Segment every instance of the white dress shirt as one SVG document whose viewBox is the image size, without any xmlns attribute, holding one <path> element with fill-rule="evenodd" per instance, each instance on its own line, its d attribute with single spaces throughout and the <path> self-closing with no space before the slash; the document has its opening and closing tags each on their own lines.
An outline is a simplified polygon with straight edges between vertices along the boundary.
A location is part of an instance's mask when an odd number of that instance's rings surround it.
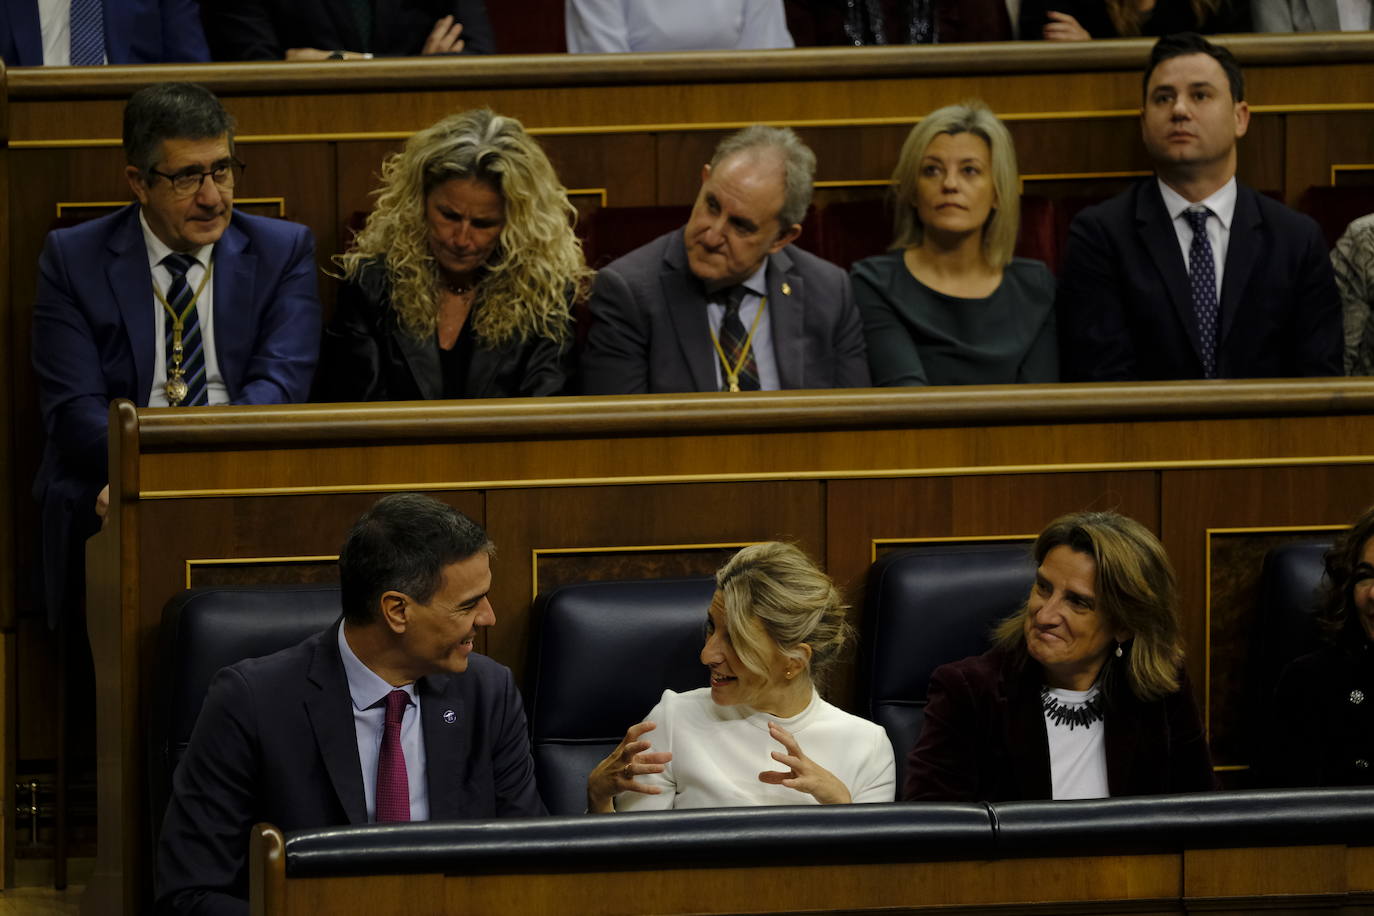
<svg viewBox="0 0 1374 916">
<path fill-rule="evenodd" d="M 70 0 L 36 0 L 40 25 L 43 55 L 43 65 L 48 66 L 67 66 L 71 63 Z M 107 0 L 107 2 L 119 2 L 119 0 Z"/>
<path fill-rule="evenodd" d="M 565 0 L 566 39 L 569 53 L 588 53 L 789 48 L 795 45 L 787 27 L 782 0 Z"/>
<path fill-rule="evenodd" d="M 1371 0 L 1337 0 L 1338 20 L 1342 31 L 1356 31 L 1369 30 L 1371 25 Z"/>
<path fill-rule="evenodd" d="M 1195 204 L 1187 200 L 1162 181 L 1158 181 L 1166 210 L 1172 222 L 1181 250 L 1185 269 L 1189 262 L 1189 254 L 1193 239 L 1193 231 L 1189 222 L 1182 214 L 1189 209 L 1207 209 L 1213 218 L 1207 220 L 1206 226 L 1215 264 L 1216 288 L 1218 303 L 1221 295 L 1226 254 L 1237 198 L 1236 180 L 1233 176 L 1225 185 L 1209 197 Z"/>
<path fill-rule="evenodd" d="M 207 401 L 211 405 L 222 405 L 230 403 L 226 385 L 219 370 L 215 347 L 213 301 L 214 281 L 212 277 L 201 292 L 196 304 L 205 361 Z M 170 405 L 164 388 L 167 378 L 167 348 L 166 341 L 168 314 L 155 293 L 151 305 L 155 316 L 154 331 L 155 352 L 153 378 L 148 400 L 149 407 L 165 407 Z M 173 280 L 170 270 L 161 262 L 174 252 L 154 234 L 140 209 L 139 218 L 148 255 L 153 284 L 166 296 Z M 193 291 L 198 288 L 211 261 L 213 245 L 205 245 L 190 253 L 198 262 L 187 272 L 187 281 Z"/>
<path fill-rule="evenodd" d="M 368 822 L 376 822 L 376 779 L 386 712 L 386 697 L 396 688 L 377 675 L 358 658 L 348 645 L 343 626 L 340 622 L 338 632 L 338 646 L 349 686 Z M 410 697 L 402 716 L 401 743 L 406 766 L 411 821 L 423 821 L 429 818 L 427 788 L 426 757 L 416 682 L 401 687 Z"/>
</svg>

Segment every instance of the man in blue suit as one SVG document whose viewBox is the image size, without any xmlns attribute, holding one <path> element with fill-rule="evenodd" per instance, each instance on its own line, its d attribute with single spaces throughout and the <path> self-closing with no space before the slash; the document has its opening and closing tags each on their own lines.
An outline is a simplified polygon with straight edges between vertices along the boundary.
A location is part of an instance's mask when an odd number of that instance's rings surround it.
<svg viewBox="0 0 1374 916">
<path fill-rule="evenodd" d="M 95 59 L 88 63 L 131 64 L 209 61 L 209 53 L 196 0 L 103 0 L 84 0 L 99 24 L 91 38 Z M 72 22 L 67 0 L 52 4 L 41 4 L 36 0 L 0 0 L 0 55 L 8 66 L 64 65 L 87 62 L 71 59 Z"/>
<path fill-rule="evenodd" d="M 420 494 L 393 494 L 380 499 L 353 527 L 338 556 L 343 620 L 296 646 L 222 669 L 212 682 L 183 759 L 174 774 L 172 796 L 161 831 L 156 872 L 157 912 L 247 916 L 249 831 L 254 823 L 266 821 L 284 830 L 389 822 L 542 816 L 547 812 L 537 792 L 523 706 L 509 669 L 473 650 L 479 629 L 497 622 L 490 600 L 492 544 L 481 527 L 446 504 Z"/>
<path fill-rule="evenodd" d="M 78 596 L 84 540 L 97 530 L 107 502 L 107 412 L 112 400 L 125 397 L 141 407 L 290 403 L 306 400 L 318 354 L 321 323 L 312 235 L 304 226 L 233 212 L 233 193 L 242 167 L 234 157 L 233 121 L 211 92 L 191 84 L 162 84 L 136 92 L 125 109 L 124 136 L 128 180 L 137 202 L 110 215 L 49 234 L 40 259 L 33 332 L 33 358 L 47 443 L 34 491 L 42 506 L 43 594 L 51 622 Z"/>
<path fill-rule="evenodd" d="M 1237 181 L 1237 140 L 1247 132 L 1250 117 L 1240 68 L 1231 53 L 1192 33 L 1164 37 L 1155 46 L 1143 81 L 1142 138 L 1157 173 L 1125 193 L 1080 213 L 1072 223 L 1056 301 L 1062 379 L 1095 381 L 1332 376 L 1343 372 L 1341 308 L 1324 240 L 1315 222 Z"/>
</svg>

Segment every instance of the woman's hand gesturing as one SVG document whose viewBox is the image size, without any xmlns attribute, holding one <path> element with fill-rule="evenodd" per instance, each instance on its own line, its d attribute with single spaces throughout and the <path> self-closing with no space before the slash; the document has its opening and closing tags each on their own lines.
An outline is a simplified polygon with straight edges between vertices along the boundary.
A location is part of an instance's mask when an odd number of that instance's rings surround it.
<svg viewBox="0 0 1374 916">
<path fill-rule="evenodd" d="M 588 810 L 592 813 L 610 813 L 614 811 L 613 797 L 621 792 L 630 791 L 654 795 L 661 793 L 661 788 L 639 782 L 633 777 L 664 772 L 665 764 L 672 760 L 671 752 L 650 752 L 651 743 L 640 737 L 657 727 L 651 722 L 642 722 L 630 728 L 617 748 L 597 765 L 588 776 Z"/>
<path fill-rule="evenodd" d="M 769 722 L 769 734 L 782 744 L 786 751 L 773 751 L 771 757 L 791 769 L 787 772 L 765 771 L 759 774 L 760 781 L 771 784 L 781 785 L 811 795 L 822 804 L 842 804 L 852 802 L 850 792 L 842 782 L 826 769 L 805 756 L 795 738 L 785 729 L 773 722 Z"/>
</svg>

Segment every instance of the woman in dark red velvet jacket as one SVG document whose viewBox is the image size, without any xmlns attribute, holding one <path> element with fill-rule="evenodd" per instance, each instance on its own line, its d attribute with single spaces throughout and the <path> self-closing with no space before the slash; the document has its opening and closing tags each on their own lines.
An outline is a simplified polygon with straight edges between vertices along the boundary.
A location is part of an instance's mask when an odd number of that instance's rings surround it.
<svg viewBox="0 0 1374 916">
<path fill-rule="evenodd" d="M 1174 574 L 1160 542 L 1139 523 L 1109 511 L 1067 515 L 1049 524 L 1033 548 L 1039 568 L 1025 607 L 998 626 L 992 651 L 938 668 L 932 676 L 922 735 L 910 755 L 904 799 L 990 801 L 1103 797 L 1206 790 L 1215 787 L 1205 737 L 1182 664 L 1183 654 Z"/>
</svg>

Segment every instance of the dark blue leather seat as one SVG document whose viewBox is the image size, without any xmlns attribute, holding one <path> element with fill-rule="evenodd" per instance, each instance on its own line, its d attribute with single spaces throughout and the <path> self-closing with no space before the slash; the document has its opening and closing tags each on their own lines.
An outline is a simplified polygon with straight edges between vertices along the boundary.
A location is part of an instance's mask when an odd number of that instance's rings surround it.
<svg viewBox="0 0 1374 916">
<path fill-rule="evenodd" d="M 164 607 L 160 636 L 165 667 L 155 675 L 157 687 L 149 730 L 149 799 L 155 838 L 170 794 L 171 778 L 186 749 L 210 683 L 217 671 L 240 660 L 263 656 L 291 646 L 333 624 L 342 615 L 338 586 L 272 586 L 202 588 L 184 591 L 170 599 Z"/>
<path fill-rule="evenodd" d="M 1027 544 L 991 544 L 983 545 L 940 545 L 901 551 L 881 557 L 870 570 L 866 593 L 864 662 L 867 716 L 887 730 L 897 762 L 897 787 L 904 785 L 906 757 L 920 735 L 930 675 L 938 666 L 986 651 L 992 626 L 1024 603 L 1034 579 L 1035 566 Z"/>
<path fill-rule="evenodd" d="M 533 638 L 526 696 L 537 780 L 542 797 L 551 814 L 578 814 L 586 809 L 586 774 L 620 742 L 628 728 L 645 717 L 665 689 L 683 691 L 706 685 L 706 673 L 699 660 L 707 612 L 715 587 L 713 577 L 582 583 L 560 587 L 537 598 L 532 619 Z"/>
</svg>

